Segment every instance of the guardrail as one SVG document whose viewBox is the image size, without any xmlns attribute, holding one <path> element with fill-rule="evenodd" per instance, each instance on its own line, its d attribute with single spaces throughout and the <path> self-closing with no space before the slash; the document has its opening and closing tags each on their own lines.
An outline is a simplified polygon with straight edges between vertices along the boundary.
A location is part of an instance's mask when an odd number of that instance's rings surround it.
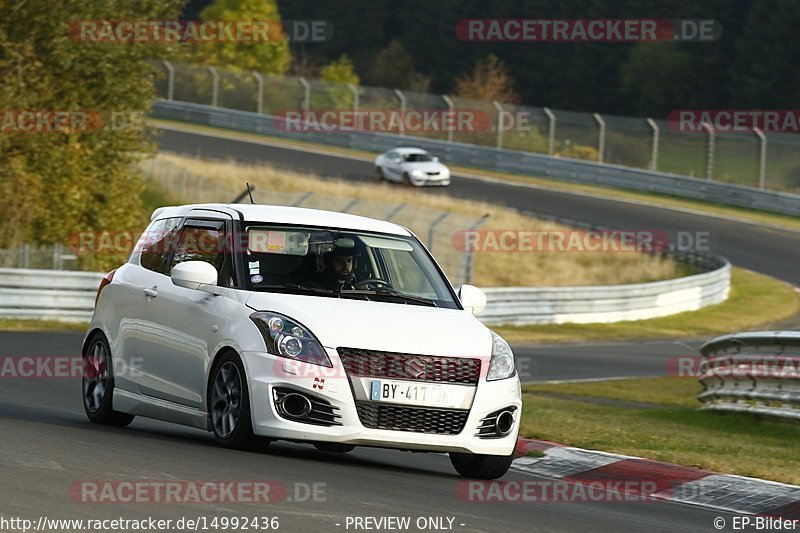
<svg viewBox="0 0 800 533">
<path fill-rule="evenodd" d="M 731 265 L 724 257 L 708 258 L 715 263 L 716 268 L 708 272 L 675 279 L 647 283 L 609 286 L 538 288 L 486 288 L 487 308 L 478 317 L 485 323 L 510 325 L 565 323 L 603 323 L 654 318 L 698 309 L 725 301 L 729 294 Z"/>
<path fill-rule="evenodd" d="M 184 102 L 162 100 L 155 103 L 151 112 L 152 117 L 324 144 L 339 146 L 378 153 L 400 145 L 412 144 L 430 151 L 447 163 L 483 169 L 533 176 L 539 176 L 577 183 L 616 187 L 682 197 L 704 201 L 796 216 L 800 215 L 800 195 L 759 189 L 754 187 L 725 183 L 656 171 L 519 151 L 400 135 L 359 131 L 290 131 L 282 117 Z"/>
<path fill-rule="evenodd" d="M 609 322 L 650 318 L 692 310 L 724 301 L 728 294 L 730 278 L 730 263 L 719 257 L 718 268 L 708 272 L 678 279 L 639 284 L 600 287 L 516 288 L 487 288 L 487 308 L 477 317 L 484 322 L 492 324 L 527 324 Z M 93 310 L 95 294 L 103 274 L 46 270 L 0 269 L 0 317 L 23 319 L 52 319 L 66 321 L 89 321 Z"/>
<path fill-rule="evenodd" d="M 700 380 L 704 388 L 698 398 L 707 410 L 744 412 L 790 418 L 800 420 L 800 332 L 787 331 L 739 333 L 720 337 L 707 342 L 701 349 L 703 370 Z"/>
<path fill-rule="evenodd" d="M 19 319 L 48 319 L 69 322 L 89 321 L 93 312 L 96 292 L 104 274 L 69 271 L 21 269 L 4 269 L 0 270 L 0 317 Z"/>
</svg>

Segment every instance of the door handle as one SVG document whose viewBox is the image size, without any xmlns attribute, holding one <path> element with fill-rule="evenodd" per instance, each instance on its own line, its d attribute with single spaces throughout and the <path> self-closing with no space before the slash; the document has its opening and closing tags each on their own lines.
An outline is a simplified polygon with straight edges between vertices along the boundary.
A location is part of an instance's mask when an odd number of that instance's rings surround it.
<svg viewBox="0 0 800 533">
<path fill-rule="evenodd" d="M 153 298 L 157 297 L 158 292 L 157 290 L 157 286 L 153 286 L 155 287 L 144 289 L 145 296 L 149 298 Z"/>
</svg>

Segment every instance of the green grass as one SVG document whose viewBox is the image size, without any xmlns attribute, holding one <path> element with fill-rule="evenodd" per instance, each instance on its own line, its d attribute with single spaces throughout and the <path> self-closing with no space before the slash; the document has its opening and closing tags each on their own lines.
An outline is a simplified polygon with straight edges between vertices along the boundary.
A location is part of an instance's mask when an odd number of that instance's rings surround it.
<svg viewBox="0 0 800 533">
<path fill-rule="evenodd" d="M 733 268 L 730 295 L 726 302 L 698 310 L 653 319 L 602 324 L 573 324 L 493 327 L 497 332 L 512 343 L 571 342 L 593 340 L 640 339 L 705 337 L 759 328 L 769 328 L 769 325 L 792 317 L 800 312 L 800 294 L 789 284 L 764 275 L 741 269 Z"/>
<path fill-rule="evenodd" d="M 36 331 L 85 331 L 88 327 L 88 323 L 79 322 L 81 323 L 62 322 L 54 320 L 34 320 L 12 319 L 0 319 L 0 331 L 23 331 L 27 332 Z"/>
<path fill-rule="evenodd" d="M 703 468 L 718 472 L 749 476 L 796 484 L 800 483 L 800 455 L 793 453 L 800 438 L 800 426 L 797 422 L 747 414 L 701 411 L 696 397 L 702 388 L 697 381 L 691 378 L 663 377 L 588 383 L 527 385 L 523 387 L 524 401 L 521 435 L 531 438 Z"/>
<path fill-rule="evenodd" d="M 577 184 L 547 178 L 450 165 L 455 175 L 475 175 L 500 181 L 524 184 L 550 190 L 581 193 L 597 197 L 624 200 L 644 205 L 651 205 L 691 212 L 748 221 L 796 230 L 800 229 L 800 218 L 792 216 L 706 202 L 662 194 L 638 192 L 626 189 Z M 340 147 L 235 131 L 226 129 L 158 119 L 148 121 L 154 125 L 172 126 L 216 134 L 224 137 L 250 139 L 299 148 L 309 148 L 322 152 L 347 156 L 359 159 L 373 159 L 376 153 Z"/>
</svg>

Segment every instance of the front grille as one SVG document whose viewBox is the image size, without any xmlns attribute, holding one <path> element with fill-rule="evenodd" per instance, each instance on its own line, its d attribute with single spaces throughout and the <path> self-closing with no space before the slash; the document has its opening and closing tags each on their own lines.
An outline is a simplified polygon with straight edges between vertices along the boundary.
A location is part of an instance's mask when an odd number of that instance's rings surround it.
<svg viewBox="0 0 800 533">
<path fill-rule="evenodd" d="M 441 173 L 437 171 L 435 172 L 426 172 L 427 175 L 432 176 L 437 176 Z"/>
<path fill-rule="evenodd" d="M 369 402 L 355 402 L 360 421 L 366 428 L 440 434 L 455 435 L 460 433 L 463 429 L 470 411 L 465 410 L 425 408 L 385 405 Z"/>
<path fill-rule="evenodd" d="M 366 377 L 419 381 L 470 384 L 476 385 L 479 380 L 481 368 L 481 360 L 474 358 L 465 358 L 430 356 L 398 353 L 349 348 L 338 348 L 337 350 L 344 367 L 349 376 Z"/>
<path fill-rule="evenodd" d="M 307 393 L 288 388 L 282 388 L 276 387 L 273 389 L 276 408 L 281 417 L 294 421 L 323 426 L 341 426 L 339 408 L 333 405 L 326 400 Z M 281 400 L 290 393 L 296 393 L 306 397 L 310 401 L 312 408 L 311 412 L 304 417 L 300 418 L 293 417 L 284 412 L 281 406 Z"/>
</svg>

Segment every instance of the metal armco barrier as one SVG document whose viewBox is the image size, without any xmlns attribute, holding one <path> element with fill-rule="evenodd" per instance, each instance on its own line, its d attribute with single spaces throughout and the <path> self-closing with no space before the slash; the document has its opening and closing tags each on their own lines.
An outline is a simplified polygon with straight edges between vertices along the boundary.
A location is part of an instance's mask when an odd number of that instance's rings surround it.
<svg viewBox="0 0 800 533">
<path fill-rule="evenodd" d="M 570 182 L 615 187 L 682 197 L 704 201 L 796 216 L 800 215 L 800 195 L 773 191 L 644 169 L 518 151 L 399 135 L 358 131 L 321 132 L 317 131 L 289 131 L 281 117 L 184 102 L 162 100 L 155 103 L 151 112 L 152 117 L 260 134 L 363 150 L 379 153 L 400 145 L 415 145 L 430 151 L 446 163 L 524 175 L 547 177 Z"/>
<path fill-rule="evenodd" d="M 484 322 L 492 324 L 527 324 L 609 322 L 650 318 L 699 309 L 704 306 L 722 302 L 727 298 L 730 280 L 730 263 L 719 257 L 719 267 L 709 272 L 672 280 L 640 284 L 598 287 L 518 288 L 487 288 L 487 308 L 477 317 Z M 66 321 L 89 321 L 93 310 L 95 293 L 104 274 L 46 270 L 0 269 L 0 317 L 23 319 L 52 319 Z"/>
<path fill-rule="evenodd" d="M 739 333 L 712 339 L 701 348 L 702 360 L 702 372 L 700 380 L 705 390 L 697 397 L 705 409 L 720 411 L 736 411 L 789 418 L 800 420 L 800 332 L 786 331 Z"/>
<path fill-rule="evenodd" d="M 522 325 L 528 324 L 593 323 L 605 323 L 654 318 L 698 309 L 723 302 L 727 299 L 730 287 L 730 264 L 724 258 L 717 258 L 716 268 L 708 272 L 671 280 L 637 284 L 609 286 L 534 288 L 486 288 L 487 307 L 478 317 L 484 323 Z"/>
<path fill-rule="evenodd" d="M 88 321 L 91 317 L 94 307 L 96 293 L 100 282 L 104 274 L 69 271 L 20 269 L 0 269 L 0 317 L 19 319 L 46 319 L 73 322 Z"/>
</svg>

